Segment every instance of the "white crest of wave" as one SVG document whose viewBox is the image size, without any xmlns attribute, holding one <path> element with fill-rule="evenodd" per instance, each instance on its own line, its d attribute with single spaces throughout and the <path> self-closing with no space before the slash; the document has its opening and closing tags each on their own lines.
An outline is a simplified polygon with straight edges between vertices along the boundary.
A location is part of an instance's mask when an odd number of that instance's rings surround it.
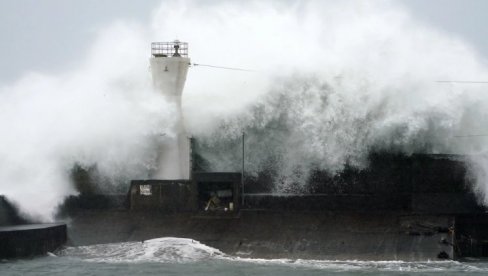
<svg viewBox="0 0 488 276">
<path fill-rule="evenodd" d="M 131 242 L 93 245 L 89 246 L 71 247 L 65 249 L 59 253 L 60 255 L 81 258 L 84 260 L 99 262 L 157 262 L 180 263 L 200 261 L 213 258 L 226 256 L 222 252 L 217 249 L 207 246 L 195 240 L 183 238 L 164 237 L 155 239 L 148 240 L 141 242 Z"/>
<path fill-rule="evenodd" d="M 180 264 L 212 261 L 232 263 L 239 265 L 244 264 L 271 266 L 288 266 L 295 269 L 316 269 L 326 271 L 349 271 L 378 272 L 399 271 L 420 273 L 433 272 L 487 272 L 488 268 L 484 265 L 479 265 L 475 263 L 464 263 L 453 261 L 427 261 L 417 262 L 395 261 L 373 261 L 351 260 L 277 259 L 251 258 L 245 258 L 228 255 L 215 248 L 210 247 L 192 239 L 169 237 L 164 237 L 138 242 L 130 242 L 92 245 L 88 246 L 69 247 L 57 253 L 61 256 L 75 258 L 90 262 L 123 263 L 159 263 Z"/>
<path fill-rule="evenodd" d="M 293 1 L 285 3 L 277 1 L 216 2 L 208 5 L 196 1 L 166 2 L 157 13 L 153 25 L 160 32 L 189 38 L 192 58 L 198 62 L 255 69 L 255 73 L 229 71 L 195 67 L 189 77 L 183 100 L 186 120 L 191 132 L 208 147 L 201 152 L 215 171 L 240 171 L 241 151 L 231 149 L 240 145 L 239 139 L 244 131 L 247 135 L 246 146 L 246 172 L 254 175 L 271 166 L 278 174 L 277 192 L 300 190 L 300 185 L 306 185 L 310 170 L 317 169 L 335 172 L 342 170 L 346 164 L 361 168 L 367 166 L 367 157 L 372 150 L 402 152 L 408 154 L 417 153 L 476 154 L 488 151 L 488 137 L 459 138 L 458 135 L 485 133 L 487 128 L 488 88 L 485 84 L 453 84 L 436 82 L 444 80 L 488 80 L 488 69 L 476 51 L 459 37 L 420 23 L 397 1 Z M 478 191 L 486 191 L 487 182 L 481 177 L 487 166 L 480 164 L 474 172 Z"/>
</svg>

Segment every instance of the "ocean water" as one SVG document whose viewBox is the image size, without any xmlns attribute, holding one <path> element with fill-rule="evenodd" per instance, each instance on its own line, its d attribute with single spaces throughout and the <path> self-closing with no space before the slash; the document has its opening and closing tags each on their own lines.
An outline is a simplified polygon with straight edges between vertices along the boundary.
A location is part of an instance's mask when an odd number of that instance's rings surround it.
<svg viewBox="0 0 488 276">
<path fill-rule="evenodd" d="M 278 275 L 282 276 L 291 275 L 459 275 L 488 275 L 488 263 L 478 262 L 437 261 L 417 262 L 387 261 L 354 261 L 271 259 L 257 259 L 236 257 L 227 255 L 214 248 L 206 246 L 195 240 L 176 238 L 161 238 L 140 242 L 132 242 L 76 247 L 70 247 L 55 253 L 51 253 L 46 256 L 26 260 L 4 261 L 0 262 L 0 275 Z"/>
</svg>

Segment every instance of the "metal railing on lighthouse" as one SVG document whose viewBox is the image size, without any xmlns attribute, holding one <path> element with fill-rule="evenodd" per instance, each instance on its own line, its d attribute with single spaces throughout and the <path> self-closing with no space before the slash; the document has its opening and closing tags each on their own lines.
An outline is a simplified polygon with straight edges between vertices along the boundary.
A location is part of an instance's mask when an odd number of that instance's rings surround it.
<svg viewBox="0 0 488 276">
<path fill-rule="evenodd" d="M 188 43 L 186 42 L 181 42 L 177 40 L 176 40 L 172 42 L 155 42 L 151 43 L 151 54 L 155 57 L 188 57 Z"/>
</svg>

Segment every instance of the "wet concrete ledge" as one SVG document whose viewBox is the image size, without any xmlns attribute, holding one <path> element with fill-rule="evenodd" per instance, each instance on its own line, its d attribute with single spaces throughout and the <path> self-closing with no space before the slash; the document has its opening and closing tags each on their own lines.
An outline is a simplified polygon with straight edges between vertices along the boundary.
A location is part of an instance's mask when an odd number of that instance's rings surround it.
<svg viewBox="0 0 488 276">
<path fill-rule="evenodd" d="M 119 210 L 92 210 L 80 212 L 70 218 L 68 228 L 70 239 L 69 245 L 75 246 L 145 240 L 163 237 L 177 237 L 194 239 L 234 256 L 258 258 L 323 259 L 336 260 L 393 260 L 418 261 L 437 260 L 439 253 L 446 252 L 449 258 L 453 258 L 452 234 L 438 229 L 446 229 L 451 226 L 453 217 L 449 215 L 415 215 L 399 212 L 374 213 L 368 212 L 318 212 L 262 211 L 242 210 L 234 216 L 227 216 L 204 213 L 185 213 L 171 214 L 158 212 L 140 211 L 135 212 Z"/>
<path fill-rule="evenodd" d="M 6 259 L 31 257 L 44 254 L 54 251 L 66 243 L 67 239 L 67 226 L 63 223 L 53 223 L 49 224 L 29 224 L 4 226 L 0 227 L 0 259 Z"/>
</svg>

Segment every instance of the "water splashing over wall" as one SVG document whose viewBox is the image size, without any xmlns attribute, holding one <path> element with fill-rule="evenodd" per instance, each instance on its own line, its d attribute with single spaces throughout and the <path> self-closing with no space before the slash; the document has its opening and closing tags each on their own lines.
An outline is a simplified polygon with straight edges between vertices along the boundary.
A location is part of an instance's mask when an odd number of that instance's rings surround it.
<svg viewBox="0 0 488 276">
<path fill-rule="evenodd" d="M 373 150 L 389 150 L 407 153 L 484 153 L 488 145 L 486 137 L 459 139 L 454 135 L 487 132 L 488 86 L 481 84 L 464 85 L 436 83 L 436 80 L 488 80 L 488 70 L 474 50 L 460 39 L 419 23 L 397 2 L 387 1 L 363 2 L 350 1 L 264 2 L 260 1 L 228 2 L 169 1 L 162 4 L 149 27 L 119 22 L 102 30 L 86 55 L 84 64 L 76 70 L 56 76 L 32 73 L 13 83 L 0 86 L 0 126 L 3 134 L 0 138 L 0 193 L 17 203 L 25 214 L 48 220 L 65 196 L 75 193 L 68 175 L 75 163 L 84 167 L 96 167 L 108 186 L 147 176 L 156 166 L 155 146 L 170 132 L 174 107 L 152 91 L 148 69 L 149 42 L 183 38 L 191 44 L 191 59 L 197 63 L 253 69 L 255 73 L 200 67 L 191 68 L 183 95 L 183 111 L 188 131 L 202 143 L 201 154 L 215 170 L 240 170 L 239 151 L 225 151 L 238 141 L 243 131 L 247 133 L 248 153 L 247 168 L 251 174 L 272 167 L 282 180 L 275 190 L 294 190 L 289 186 L 304 183 L 311 168 L 338 172 L 347 164 L 361 168 L 367 165 L 367 154 Z M 480 176 L 485 166 L 476 161 L 473 176 Z M 482 177 L 477 177 L 477 189 L 484 191 L 487 184 Z"/>
</svg>

